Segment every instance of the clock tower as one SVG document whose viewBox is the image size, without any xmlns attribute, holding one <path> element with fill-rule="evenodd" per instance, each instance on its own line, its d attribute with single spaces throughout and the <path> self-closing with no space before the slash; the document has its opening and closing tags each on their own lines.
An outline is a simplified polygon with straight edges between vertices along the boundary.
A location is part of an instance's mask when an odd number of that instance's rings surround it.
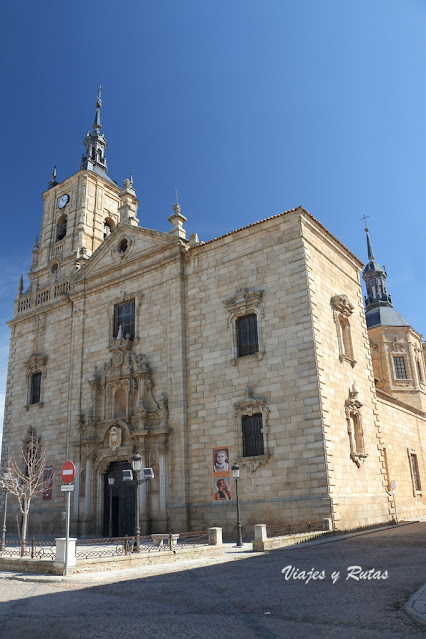
<svg viewBox="0 0 426 639">
<path fill-rule="evenodd" d="M 92 134 L 88 132 L 83 142 L 85 149 L 79 171 L 62 182 L 57 182 L 56 166 L 47 190 L 43 194 L 43 214 L 40 238 L 34 244 L 32 266 L 29 275 L 30 287 L 27 293 L 37 291 L 49 287 L 55 282 L 55 289 L 66 292 L 70 276 L 75 270 L 79 269 L 83 261 L 87 260 L 120 222 L 137 225 L 138 221 L 136 216 L 138 203 L 131 179 L 125 180 L 123 189 L 108 176 L 105 152 L 108 144 L 101 127 L 100 111 L 101 107 L 101 86 L 97 95 L 95 120 L 92 126 Z"/>
</svg>

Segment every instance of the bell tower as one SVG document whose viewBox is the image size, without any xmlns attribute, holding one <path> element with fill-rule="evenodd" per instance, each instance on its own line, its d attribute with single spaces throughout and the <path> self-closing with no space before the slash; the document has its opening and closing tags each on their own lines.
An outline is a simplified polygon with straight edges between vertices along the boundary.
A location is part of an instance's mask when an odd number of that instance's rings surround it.
<svg viewBox="0 0 426 639">
<path fill-rule="evenodd" d="M 374 376 L 377 388 L 417 408 L 424 410 L 426 406 L 426 386 L 425 361 L 423 351 L 422 336 L 413 329 L 407 321 L 397 312 L 393 306 L 391 297 L 387 290 L 386 283 L 387 274 L 385 268 L 378 264 L 375 258 L 369 234 L 369 229 L 365 228 L 367 242 L 368 262 L 363 271 L 362 276 L 366 285 L 367 293 L 365 299 L 366 319 L 369 336 Z"/>
<path fill-rule="evenodd" d="M 47 190 L 43 193 L 43 215 L 40 235 L 34 246 L 32 265 L 29 275 L 30 287 L 26 292 L 20 291 L 19 298 L 43 290 L 58 290 L 67 289 L 70 276 L 101 245 L 120 222 L 138 225 L 137 215 L 138 201 L 132 185 L 127 179 L 123 188 L 110 178 L 107 171 L 107 163 L 105 154 L 107 142 L 101 127 L 101 86 L 97 93 L 95 120 L 92 126 L 92 133 L 86 135 L 83 142 L 85 149 L 78 172 L 62 181 L 58 181 L 57 170 L 55 165 Z M 46 298 L 51 299 L 51 293 L 46 293 Z"/>
</svg>

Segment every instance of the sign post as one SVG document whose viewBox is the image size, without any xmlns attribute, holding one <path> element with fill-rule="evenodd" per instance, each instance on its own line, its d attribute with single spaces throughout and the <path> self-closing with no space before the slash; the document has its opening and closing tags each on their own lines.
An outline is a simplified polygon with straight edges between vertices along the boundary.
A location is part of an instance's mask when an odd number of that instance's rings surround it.
<svg viewBox="0 0 426 639">
<path fill-rule="evenodd" d="M 61 477 L 65 485 L 61 485 L 61 491 L 67 493 L 66 504 L 66 534 L 65 557 L 65 567 L 64 572 L 66 576 L 68 573 L 68 566 L 69 544 L 70 518 L 70 494 L 74 489 L 74 485 L 71 484 L 75 477 L 76 471 L 74 463 L 70 461 L 64 462 L 61 472 Z"/>
<path fill-rule="evenodd" d="M 396 492 L 396 482 L 392 480 L 390 484 L 393 497 L 395 512 L 395 523 L 398 524 L 397 510 L 396 507 L 396 496 L 395 498 Z"/>
</svg>

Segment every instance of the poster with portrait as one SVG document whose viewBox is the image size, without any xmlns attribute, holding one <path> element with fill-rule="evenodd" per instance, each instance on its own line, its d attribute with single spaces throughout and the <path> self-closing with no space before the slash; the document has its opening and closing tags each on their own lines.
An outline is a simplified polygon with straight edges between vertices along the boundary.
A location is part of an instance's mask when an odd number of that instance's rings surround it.
<svg viewBox="0 0 426 639">
<path fill-rule="evenodd" d="M 52 499 L 52 495 L 53 473 L 53 466 L 45 466 L 43 474 L 43 501 L 47 501 Z"/>
<path fill-rule="evenodd" d="M 212 462 L 213 496 L 213 501 L 228 501 L 232 500 L 231 480 L 230 451 L 230 446 L 217 446 L 212 448 Z"/>
<path fill-rule="evenodd" d="M 227 476 L 228 472 L 230 477 L 230 451 L 229 446 L 213 447 L 212 450 L 212 462 L 213 474 L 219 473 L 222 475 L 226 474 Z"/>
<path fill-rule="evenodd" d="M 215 477 L 213 481 L 213 501 L 228 501 L 232 500 L 232 495 L 229 476 L 224 476 L 222 477 Z"/>
</svg>

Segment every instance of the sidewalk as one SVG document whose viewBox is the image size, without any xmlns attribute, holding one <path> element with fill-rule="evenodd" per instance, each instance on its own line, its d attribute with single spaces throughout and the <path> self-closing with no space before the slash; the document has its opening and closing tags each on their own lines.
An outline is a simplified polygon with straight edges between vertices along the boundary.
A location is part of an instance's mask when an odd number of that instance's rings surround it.
<svg viewBox="0 0 426 639">
<path fill-rule="evenodd" d="M 133 579 L 139 579 L 152 576 L 183 571 L 231 562 L 237 560 L 247 559 L 265 554 L 261 552 L 253 552 L 251 543 L 245 543 L 242 548 L 237 548 L 234 542 L 224 542 L 223 555 L 184 560 L 178 562 L 141 566 L 134 568 L 100 572 L 72 574 L 68 576 L 58 576 L 0 571 L 0 579 L 4 579 L 38 583 L 46 583 L 101 584 L 111 583 Z M 270 551 L 274 553 L 305 549 L 307 547 L 342 541 L 352 537 L 373 534 L 387 529 L 407 526 L 418 522 L 407 522 L 396 526 L 387 526 L 372 530 L 355 532 L 311 541 Z M 418 591 L 414 593 L 405 605 L 405 612 L 417 622 L 426 626 L 426 582 Z"/>
</svg>

